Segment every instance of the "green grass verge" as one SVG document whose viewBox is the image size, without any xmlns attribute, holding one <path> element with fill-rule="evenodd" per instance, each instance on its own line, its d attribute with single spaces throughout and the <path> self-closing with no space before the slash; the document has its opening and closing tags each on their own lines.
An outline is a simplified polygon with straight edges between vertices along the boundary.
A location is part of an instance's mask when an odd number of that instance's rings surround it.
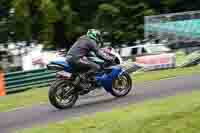
<svg viewBox="0 0 200 133">
<path fill-rule="evenodd" d="M 181 66 L 185 64 L 186 63 L 192 62 L 190 61 L 196 59 L 200 57 L 200 55 L 199 51 L 197 51 L 193 52 L 188 55 L 187 55 L 181 50 L 179 51 L 177 51 L 176 54 L 176 66 Z"/>
<path fill-rule="evenodd" d="M 4 96 L 6 97 L 0 97 L 0 109 L 1 113 L 2 111 L 6 111 L 13 110 L 14 109 L 23 107 L 29 105 L 38 104 L 47 103 L 47 98 L 48 100 L 47 96 L 48 92 L 47 94 L 47 88 L 36 88 L 38 89 L 34 89 L 27 91 L 15 94 Z"/>
<path fill-rule="evenodd" d="M 133 75 L 133 79 L 135 82 L 139 82 L 150 81 L 163 79 L 175 77 L 179 76 L 190 75 L 200 73 L 200 66 L 195 66 L 193 67 L 183 68 L 169 69 L 167 70 L 153 71 L 138 73 L 135 75 Z"/>
<path fill-rule="evenodd" d="M 1 104 L 0 105 L 0 110 L 1 112 L 4 111 L 12 110 L 19 107 L 30 106 L 34 104 L 45 103 L 49 102 L 48 101 L 48 99 L 47 94 L 48 96 L 47 88 L 38 88 L 36 89 L 35 89 L 20 93 L 11 95 L 5 97 L 1 97 L 0 100 Z M 194 66 L 196 67 L 184 68 L 172 69 L 168 70 L 156 71 L 141 73 L 139 73 L 135 75 L 133 75 L 133 78 L 134 82 L 140 82 L 156 80 L 173 77 L 184 75 L 189 75 L 200 72 L 200 66 Z"/>
<path fill-rule="evenodd" d="M 187 56 L 184 52 L 185 51 L 180 50 L 176 52 L 176 65 L 179 66 L 184 62 Z"/>
<path fill-rule="evenodd" d="M 91 116 L 85 116 L 81 118 L 73 119 L 64 121 L 57 123 L 53 123 L 43 127 L 34 128 L 25 130 L 17 133 L 123 133 L 182 133 L 198 133 L 200 129 L 199 122 L 200 124 L 200 92 L 196 91 L 189 95 L 180 96 L 172 97 L 162 100 L 157 101 L 155 100 L 141 104 L 137 104 L 124 108 L 120 109 L 116 109 L 110 112 L 98 113 Z"/>
</svg>

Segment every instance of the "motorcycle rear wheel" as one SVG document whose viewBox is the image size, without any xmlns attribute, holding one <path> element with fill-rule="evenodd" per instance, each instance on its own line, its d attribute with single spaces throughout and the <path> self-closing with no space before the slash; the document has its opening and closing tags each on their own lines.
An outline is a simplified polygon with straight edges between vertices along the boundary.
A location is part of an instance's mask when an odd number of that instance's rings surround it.
<svg viewBox="0 0 200 133">
<path fill-rule="evenodd" d="M 64 80 L 57 80 L 53 82 L 49 89 L 48 98 L 49 96 L 49 101 L 55 108 L 60 109 L 64 109 L 71 108 L 76 102 L 78 98 L 78 94 L 74 91 L 75 88 L 66 81 Z M 70 92 L 68 94 L 68 91 L 72 91 Z"/>
</svg>

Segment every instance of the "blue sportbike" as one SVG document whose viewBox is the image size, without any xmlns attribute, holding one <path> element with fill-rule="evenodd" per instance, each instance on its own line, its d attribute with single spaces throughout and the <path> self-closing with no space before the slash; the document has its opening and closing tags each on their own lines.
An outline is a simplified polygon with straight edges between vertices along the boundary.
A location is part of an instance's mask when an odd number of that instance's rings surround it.
<svg viewBox="0 0 200 133">
<path fill-rule="evenodd" d="M 90 80 L 86 79 L 83 75 L 87 70 L 80 69 L 76 69 L 64 60 L 56 60 L 51 62 L 47 65 L 47 69 L 56 71 L 56 80 L 50 85 L 49 94 L 49 100 L 51 104 L 55 107 L 59 109 L 64 109 L 72 107 L 76 102 L 79 96 L 87 94 L 92 91 L 96 89 L 105 89 L 105 91 L 112 95 L 116 97 L 121 97 L 125 96 L 131 91 L 132 87 L 132 80 L 130 76 L 120 65 L 120 63 L 116 56 L 111 53 L 109 53 L 108 52 L 108 51 L 104 54 L 108 54 L 114 58 L 112 62 L 106 62 L 100 59 L 92 53 L 90 57 L 87 57 L 92 61 L 101 65 L 101 71 L 96 72 L 96 79 L 94 80 Z"/>
</svg>

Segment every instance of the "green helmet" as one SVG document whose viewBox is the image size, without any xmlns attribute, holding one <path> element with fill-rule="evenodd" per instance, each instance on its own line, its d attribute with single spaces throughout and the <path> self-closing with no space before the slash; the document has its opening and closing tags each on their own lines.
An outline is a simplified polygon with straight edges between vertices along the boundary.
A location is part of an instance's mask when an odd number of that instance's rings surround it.
<svg viewBox="0 0 200 133">
<path fill-rule="evenodd" d="M 97 42 L 95 43 L 99 43 L 97 44 L 102 43 L 102 36 L 100 31 L 96 29 L 89 29 L 86 35 L 88 37 L 91 39 L 93 39 L 93 40 Z"/>
</svg>

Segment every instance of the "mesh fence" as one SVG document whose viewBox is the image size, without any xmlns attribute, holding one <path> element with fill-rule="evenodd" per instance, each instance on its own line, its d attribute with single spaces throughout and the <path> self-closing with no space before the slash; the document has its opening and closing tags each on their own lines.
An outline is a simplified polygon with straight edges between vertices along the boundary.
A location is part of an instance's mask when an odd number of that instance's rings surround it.
<svg viewBox="0 0 200 133">
<path fill-rule="evenodd" d="M 174 43 L 179 42 L 200 42 L 200 11 L 192 11 L 190 12 L 176 13 L 160 15 L 152 16 L 146 16 L 145 19 L 145 26 L 144 31 L 146 40 L 147 39 L 152 39 L 165 40 L 168 42 Z"/>
</svg>

